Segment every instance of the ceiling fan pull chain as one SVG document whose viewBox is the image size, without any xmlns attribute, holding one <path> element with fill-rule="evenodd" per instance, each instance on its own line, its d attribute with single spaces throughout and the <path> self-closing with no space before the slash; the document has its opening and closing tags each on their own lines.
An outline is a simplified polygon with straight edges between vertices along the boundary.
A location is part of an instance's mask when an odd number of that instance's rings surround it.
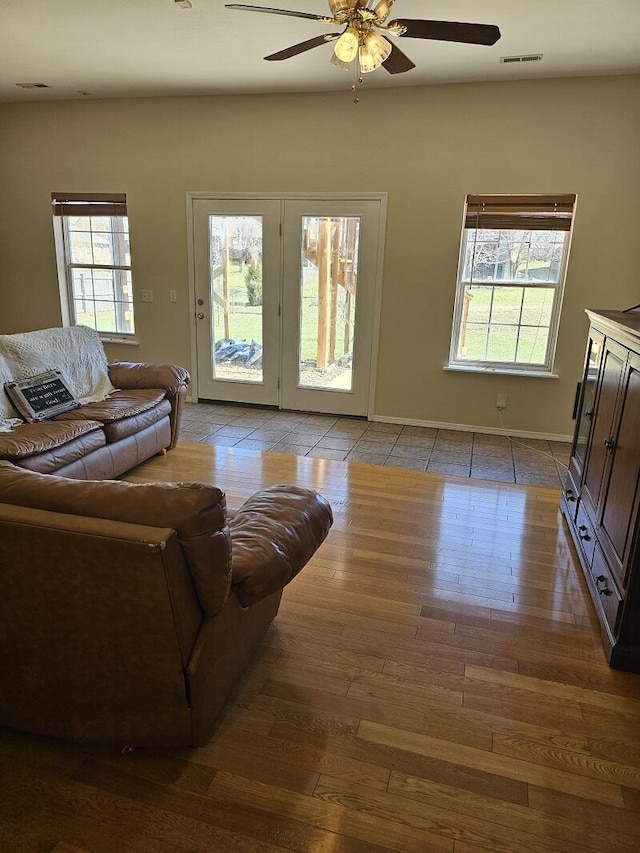
<svg viewBox="0 0 640 853">
<path fill-rule="evenodd" d="M 351 87 L 351 90 L 353 94 L 353 103 L 358 104 L 360 100 L 359 95 L 359 89 L 363 82 L 363 78 L 360 72 L 359 58 L 357 57 L 355 61 L 353 66 L 354 72 L 354 81 Z"/>
</svg>

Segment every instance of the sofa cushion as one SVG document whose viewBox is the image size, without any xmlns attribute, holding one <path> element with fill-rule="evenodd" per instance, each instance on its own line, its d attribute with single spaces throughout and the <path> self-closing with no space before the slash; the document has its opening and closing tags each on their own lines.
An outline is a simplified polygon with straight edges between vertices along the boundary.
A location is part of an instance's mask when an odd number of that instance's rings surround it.
<svg viewBox="0 0 640 853">
<path fill-rule="evenodd" d="M 15 464 L 23 468 L 45 474 L 52 474 L 64 471 L 64 476 L 73 476 L 67 472 L 79 465 L 85 471 L 87 460 L 96 461 L 96 450 L 106 450 L 106 441 L 104 433 L 101 429 L 97 429 L 71 441 L 47 451 L 15 460 Z M 112 459 L 109 453 L 106 457 L 101 454 L 100 458 L 101 462 Z"/>
<path fill-rule="evenodd" d="M 19 460 L 35 455 L 58 449 L 62 450 L 65 445 L 86 438 L 88 442 L 87 451 L 105 443 L 105 437 L 99 422 L 83 419 L 69 422 L 47 421 L 42 423 L 24 424 L 17 426 L 9 433 L 0 433 L 0 459 L 7 460 Z"/>
<path fill-rule="evenodd" d="M 105 424 L 136 416 L 153 408 L 166 398 L 164 390 L 154 389 L 135 389 L 137 390 L 115 391 L 102 401 L 89 403 L 58 416 L 55 421 L 61 421 L 90 419 Z"/>
<path fill-rule="evenodd" d="M 105 423 L 104 430 L 108 444 L 141 432 L 148 427 L 159 422 L 162 418 L 170 416 L 171 412 L 171 404 L 166 398 L 154 407 L 123 419 Z"/>
<path fill-rule="evenodd" d="M 90 481 L 74 480 L 22 470 L 6 462 L 0 462 L 0 502 L 74 515 L 86 516 L 174 529 L 188 564 L 201 607 L 209 615 L 215 615 L 224 605 L 229 593 L 231 578 L 230 536 L 226 523 L 226 506 L 224 493 L 212 486 L 188 483 L 160 483 L 138 484 L 116 481 Z"/>
<path fill-rule="evenodd" d="M 156 389 L 141 389 L 139 390 L 116 391 L 103 401 L 87 404 L 60 415 L 59 420 L 74 420 L 78 418 L 91 418 L 103 424 L 107 442 L 111 443 L 132 435 L 159 421 L 171 413 L 171 404 L 167 399 L 164 391 Z"/>
<path fill-rule="evenodd" d="M 242 606 L 249 606 L 287 585 L 305 565 L 326 537 L 333 522 L 332 510 L 326 499 L 313 491 L 293 485 L 275 485 L 258 492 L 248 499 L 238 511 L 229 516 L 233 558 L 232 567 L 232 584 Z"/>
</svg>

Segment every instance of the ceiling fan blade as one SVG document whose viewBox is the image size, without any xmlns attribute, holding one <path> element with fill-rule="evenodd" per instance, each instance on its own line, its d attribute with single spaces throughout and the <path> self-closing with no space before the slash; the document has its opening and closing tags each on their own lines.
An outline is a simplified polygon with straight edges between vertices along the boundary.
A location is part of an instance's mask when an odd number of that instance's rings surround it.
<svg viewBox="0 0 640 853">
<path fill-rule="evenodd" d="M 501 35 L 499 28 L 494 25 L 413 19 L 397 19 L 390 24 L 398 24 L 407 28 L 402 37 L 429 39 L 474 44 L 493 45 L 500 39 Z"/>
<path fill-rule="evenodd" d="M 225 4 L 225 8 L 282 15 L 309 19 L 319 21 L 324 21 L 331 20 L 324 16 L 310 13 L 288 10 L 277 9 L 251 5 L 231 4 Z"/>
<path fill-rule="evenodd" d="M 263 58 L 268 61 L 277 61 L 287 59 L 339 38 L 339 34 L 325 34 L 302 42 L 267 56 Z"/>
<path fill-rule="evenodd" d="M 394 74 L 403 73 L 415 68 L 415 64 L 394 44 L 391 43 L 392 50 L 387 59 L 382 62 L 382 64 L 389 73 Z"/>
</svg>

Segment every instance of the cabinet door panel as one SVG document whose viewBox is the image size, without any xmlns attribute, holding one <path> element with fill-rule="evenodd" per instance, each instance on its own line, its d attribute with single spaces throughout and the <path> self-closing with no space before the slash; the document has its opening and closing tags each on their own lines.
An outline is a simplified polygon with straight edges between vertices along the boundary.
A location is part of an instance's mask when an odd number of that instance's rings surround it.
<svg viewBox="0 0 640 853">
<path fill-rule="evenodd" d="M 591 444 L 584 477 L 584 487 L 593 508 L 597 508 L 606 467 L 610 459 L 610 453 L 605 445 L 612 437 L 616 401 L 622 374 L 626 361 L 626 350 L 608 341 L 603 356 L 602 376 L 592 431 Z"/>
<path fill-rule="evenodd" d="M 611 565 L 622 582 L 622 566 L 629 543 L 630 532 L 635 524 L 640 452 L 640 357 L 633 355 L 630 359 L 629 367 L 621 397 L 621 417 L 612 460 L 611 472 L 603 505 L 601 526 L 614 551 L 617 565 Z"/>
<path fill-rule="evenodd" d="M 578 410 L 576 414 L 576 426 L 570 464 L 570 470 L 575 483 L 580 483 L 582 479 L 582 474 L 594 410 L 596 393 L 604 340 L 604 335 L 591 329 L 588 345 L 584 371 L 581 385 Z"/>
</svg>

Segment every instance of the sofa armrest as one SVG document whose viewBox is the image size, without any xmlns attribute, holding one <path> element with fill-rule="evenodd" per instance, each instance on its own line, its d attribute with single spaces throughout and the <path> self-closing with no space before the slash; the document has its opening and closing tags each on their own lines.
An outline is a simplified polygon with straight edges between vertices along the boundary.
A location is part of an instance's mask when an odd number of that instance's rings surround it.
<svg viewBox="0 0 640 853">
<path fill-rule="evenodd" d="M 170 421 L 171 427 L 171 441 L 168 449 L 174 448 L 178 440 L 180 424 L 187 388 L 190 383 L 190 376 L 186 369 L 178 365 L 128 362 L 114 362 L 108 365 L 109 377 L 114 387 L 121 389 L 160 389 L 164 390 L 171 405 Z"/>
<path fill-rule="evenodd" d="M 306 564 L 326 537 L 333 522 L 332 510 L 327 500 L 316 492 L 293 485 L 276 485 L 258 492 L 246 501 L 238 511 L 229 515 L 232 561 L 232 585 L 241 604 L 246 607 L 252 605 L 288 584 Z"/>
<path fill-rule="evenodd" d="M 181 366 L 169 364 L 138 363 L 130 362 L 113 362 L 108 365 L 109 376 L 113 385 L 117 388 L 124 389 L 138 389 L 159 388 L 166 391 L 168 395 L 176 395 L 182 386 L 189 386 L 190 378 L 188 371 Z"/>
</svg>

